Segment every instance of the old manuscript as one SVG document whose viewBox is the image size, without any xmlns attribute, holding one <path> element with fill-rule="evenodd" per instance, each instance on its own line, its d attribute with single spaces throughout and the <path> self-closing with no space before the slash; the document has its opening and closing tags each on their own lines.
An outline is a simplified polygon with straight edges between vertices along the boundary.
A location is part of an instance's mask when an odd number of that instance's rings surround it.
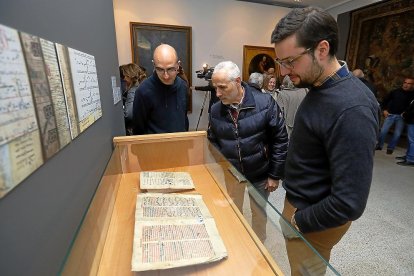
<svg viewBox="0 0 414 276">
<path fill-rule="evenodd" d="M 181 190 L 185 190 L 194 189 L 194 184 L 191 177 L 189 173 L 185 172 L 155 172 L 145 171 L 140 173 L 140 188 L 145 189 L 150 192 L 172 192 Z"/>
<path fill-rule="evenodd" d="M 38 125 L 36 119 L 35 108 L 32 97 L 30 84 L 26 69 L 23 52 L 19 38 L 18 31 L 0 24 L 0 198 L 6 194 L 41 165 L 43 161 Z"/>
<path fill-rule="evenodd" d="M 58 130 L 56 124 L 56 120 L 48 81 L 45 69 L 44 62 L 39 37 L 25 33 L 20 32 L 23 50 L 25 54 L 26 61 L 32 89 L 34 102 L 38 120 L 41 140 L 43 148 L 44 158 L 48 159 L 58 152 L 60 148 L 58 134 Z"/>
<path fill-rule="evenodd" d="M 67 110 L 63 88 L 55 46 L 53 42 L 40 38 L 40 42 L 43 54 L 45 64 L 46 68 L 46 73 L 49 83 L 51 93 L 51 97 L 56 120 L 60 145 L 60 148 L 62 148 L 71 142 L 71 138 L 68 115 Z"/>
<path fill-rule="evenodd" d="M 204 203 L 201 195 L 190 195 L 147 193 L 138 195 L 136 205 L 134 238 L 132 262 L 132 271 L 142 271 L 164 269 L 186 266 L 217 261 L 223 258 L 227 257 L 227 251 L 215 225 L 214 219 L 209 212 L 207 207 Z"/>
<path fill-rule="evenodd" d="M 78 122 L 78 117 L 77 113 L 76 108 L 75 98 L 73 89 L 72 78 L 70 71 L 69 59 L 66 46 L 56 43 L 55 43 L 59 66 L 61 77 L 63 84 L 63 89 L 68 116 L 71 138 L 74 139 L 78 136 L 80 132 Z"/>
<path fill-rule="evenodd" d="M 86 129 L 102 116 L 101 104 L 99 90 L 96 65 L 94 56 L 82 52 L 68 47 L 69 60 L 73 84 L 73 90 L 75 97 L 80 131 L 82 132 Z"/>
</svg>

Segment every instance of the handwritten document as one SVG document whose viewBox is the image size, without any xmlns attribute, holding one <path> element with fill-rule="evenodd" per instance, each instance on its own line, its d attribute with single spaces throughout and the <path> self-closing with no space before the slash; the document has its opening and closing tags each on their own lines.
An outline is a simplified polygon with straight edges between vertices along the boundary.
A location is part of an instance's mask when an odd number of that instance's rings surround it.
<svg viewBox="0 0 414 276">
<path fill-rule="evenodd" d="M 60 148 L 58 135 L 52 101 L 51 98 L 49 86 L 45 70 L 43 57 L 39 37 L 21 32 L 20 33 L 23 49 L 25 53 L 26 62 L 32 88 L 37 116 L 45 160 L 54 155 Z"/>
<path fill-rule="evenodd" d="M 97 74 L 95 60 L 94 56 L 82 52 L 71 48 L 68 48 L 74 91 L 79 121 L 80 132 L 82 132 L 102 116 L 101 104 L 99 90 Z"/>
<path fill-rule="evenodd" d="M 217 261 L 223 258 L 227 257 L 227 252 L 215 224 L 214 219 L 209 212 L 200 195 L 190 195 L 147 193 L 138 195 L 137 199 L 135 219 L 135 227 L 132 262 L 132 271 L 141 271 L 172 268 Z"/>
<path fill-rule="evenodd" d="M 57 56 L 54 44 L 53 42 L 40 38 L 41 45 L 46 69 L 47 78 L 49 83 L 51 94 L 58 132 L 60 145 L 60 148 L 62 148 L 71 142 L 71 138 L 69 124 L 68 115 L 63 90 L 63 86 L 60 74 Z"/>
<path fill-rule="evenodd" d="M 17 138 L 8 144 L 0 146 L 0 198 L 2 197 L 22 181 L 34 171 L 43 164 L 41 143 L 39 133 L 39 131 L 34 131 Z"/>
<path fill-rule="evenodd" d="M 0 25 L 0 145 L 6 144 L 12 140 L 25 134 L 37 130 L 38 128 L 29 80 L 27 74 L 26 67 L 22 50 L 17 30 L 12 29 L 6 26 Z"/>
<path fill-rule="evenodd" d="M 74 139 L 78 136 L 80 132 L 79 130 L 78 119 L 74 94 L 72 81 L 72 77 L 70 72 L 70 68 L 68 55 L 66 46 L 56 43 L 55 44 L 58 58 L 61 77 L 63 84 L 63 88 L 67 110 L 69 121 L 70 131 L 72 139 Z"/>
<path fill-rule="evenodd" d="M 194 184 L 191 177 L 189 173 L 185 172 L 155 172 L 145 171 L 140 173 L 140 189 L 146 189 L 152 192 L 164 192 L 181 190 L 194 189 Z"/>
<path fill-rule="evenodd" d="M 17 31 L 4 25 L 0 25 L 0 198 L 6 194 L 41 165 L 43 162 L 39 133 L 29 80 L 27 73 L 22 49 Z"/>
</svg>

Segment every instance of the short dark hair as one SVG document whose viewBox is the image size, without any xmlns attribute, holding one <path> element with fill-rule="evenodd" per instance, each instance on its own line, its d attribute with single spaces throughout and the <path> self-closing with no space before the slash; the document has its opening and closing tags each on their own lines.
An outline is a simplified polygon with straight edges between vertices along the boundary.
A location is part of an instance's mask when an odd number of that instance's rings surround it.
<svg viewBox="0 0 414 276">
<path fill-rule="evenodd" d="M 325 40 L 329 41 L 330 48 L 329 55 L 335 56 L 338 46 L 338 28 L 336 20 L 327 12 L 317 7 L 308 7 L 304 8 L 298 8 L 291 11 L 277 23 L 271 37 L 271 43 L 278 43 L 294 34 L 296 34 L 298 46 L 314 49 L 320 41 Z"/>
</svg>

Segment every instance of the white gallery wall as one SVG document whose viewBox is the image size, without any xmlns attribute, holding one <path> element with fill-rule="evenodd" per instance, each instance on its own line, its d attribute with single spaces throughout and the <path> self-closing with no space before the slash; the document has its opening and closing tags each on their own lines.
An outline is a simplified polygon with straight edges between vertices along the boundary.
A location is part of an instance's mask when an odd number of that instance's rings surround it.
<svg viewBox="0 0 414 276">
<path fill-rule="evenodd" d="M 238 64 L 241 71 L 243 62 L 243 45 L 248 45 L 272 47 L 269 39 L 277 21 L 291 10 L 290 9 L 267 5 L 241 2 L 233 0 L 210 0 L 206 1 L 192 0 L 113 0 L 119 65 L 132 62 L 130 31 L 129 22 L 138 22 L 188 26 L 192 26 L 192 85 L 208 85 L 205 80 L 197 78 L 194 71 L 200 69 L 205 62 L 211 66 L 225 60 L 230 60 Z M 195 130 L 204 96 L 204 92 L 198 91 L 193 91 L 193 112 L 189 114 L 190 130 Z M 199 130 L 206 129 L 208 124 L 207 102 L 198 129 Z M 147 68 L 149 72 L 153 68 Z"/>
</svg>

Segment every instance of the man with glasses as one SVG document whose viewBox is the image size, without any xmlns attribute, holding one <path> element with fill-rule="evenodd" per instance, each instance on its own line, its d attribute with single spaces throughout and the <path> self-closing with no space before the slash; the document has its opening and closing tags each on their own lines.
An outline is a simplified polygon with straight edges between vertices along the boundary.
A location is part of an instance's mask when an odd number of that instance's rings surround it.
<svg viewBox="0 0 414 276">
<path fill-rule="evenodd" d="M 328 13 L 319 8 L 309 7 L 300 9 L 294 9 L 278 22 L 271 37 L 282 77 L 288 75 L 296 87 L 311 88 L 299 107 L 295 119 L 295 125 L 290 138 L 283 185 L 286 191 L 283 216 L 293 227 L 288 227 L 281 221 L 282 230 L 286 240 L 286 244 L 292 275 L 324 274 L 326 266 L 302 240 L 297 238 L 297 233 L 301 233 L 326 261 L 329 261 L 331 250 L 339 241 L 349 228 L 351 223 L 362 215 L 366 205 L 372 178 L 373 160 L 379 122 L 378 116 L 379 106 L 371 91 L 360 81 L 350 73 L 345 63 L 337 60 L 336 55 L 338 44 L 338 28 L 335 19 Z"/>
<path fill-rule="evenodd" d="M 135 94 L 133 109 L 133 134 L 150 134 L 176 132 L 182 132 L 187 130 L 186 122 L 187 114 L 187 95 L 188 87 L 185 81 L 177 77 L 179 65 L 177 54 L 174 48 L 167 44 L 162 44 L 155 49 L 153 56 L 154 71 L 152 75 L 141 83 Z"/>
</svg>

